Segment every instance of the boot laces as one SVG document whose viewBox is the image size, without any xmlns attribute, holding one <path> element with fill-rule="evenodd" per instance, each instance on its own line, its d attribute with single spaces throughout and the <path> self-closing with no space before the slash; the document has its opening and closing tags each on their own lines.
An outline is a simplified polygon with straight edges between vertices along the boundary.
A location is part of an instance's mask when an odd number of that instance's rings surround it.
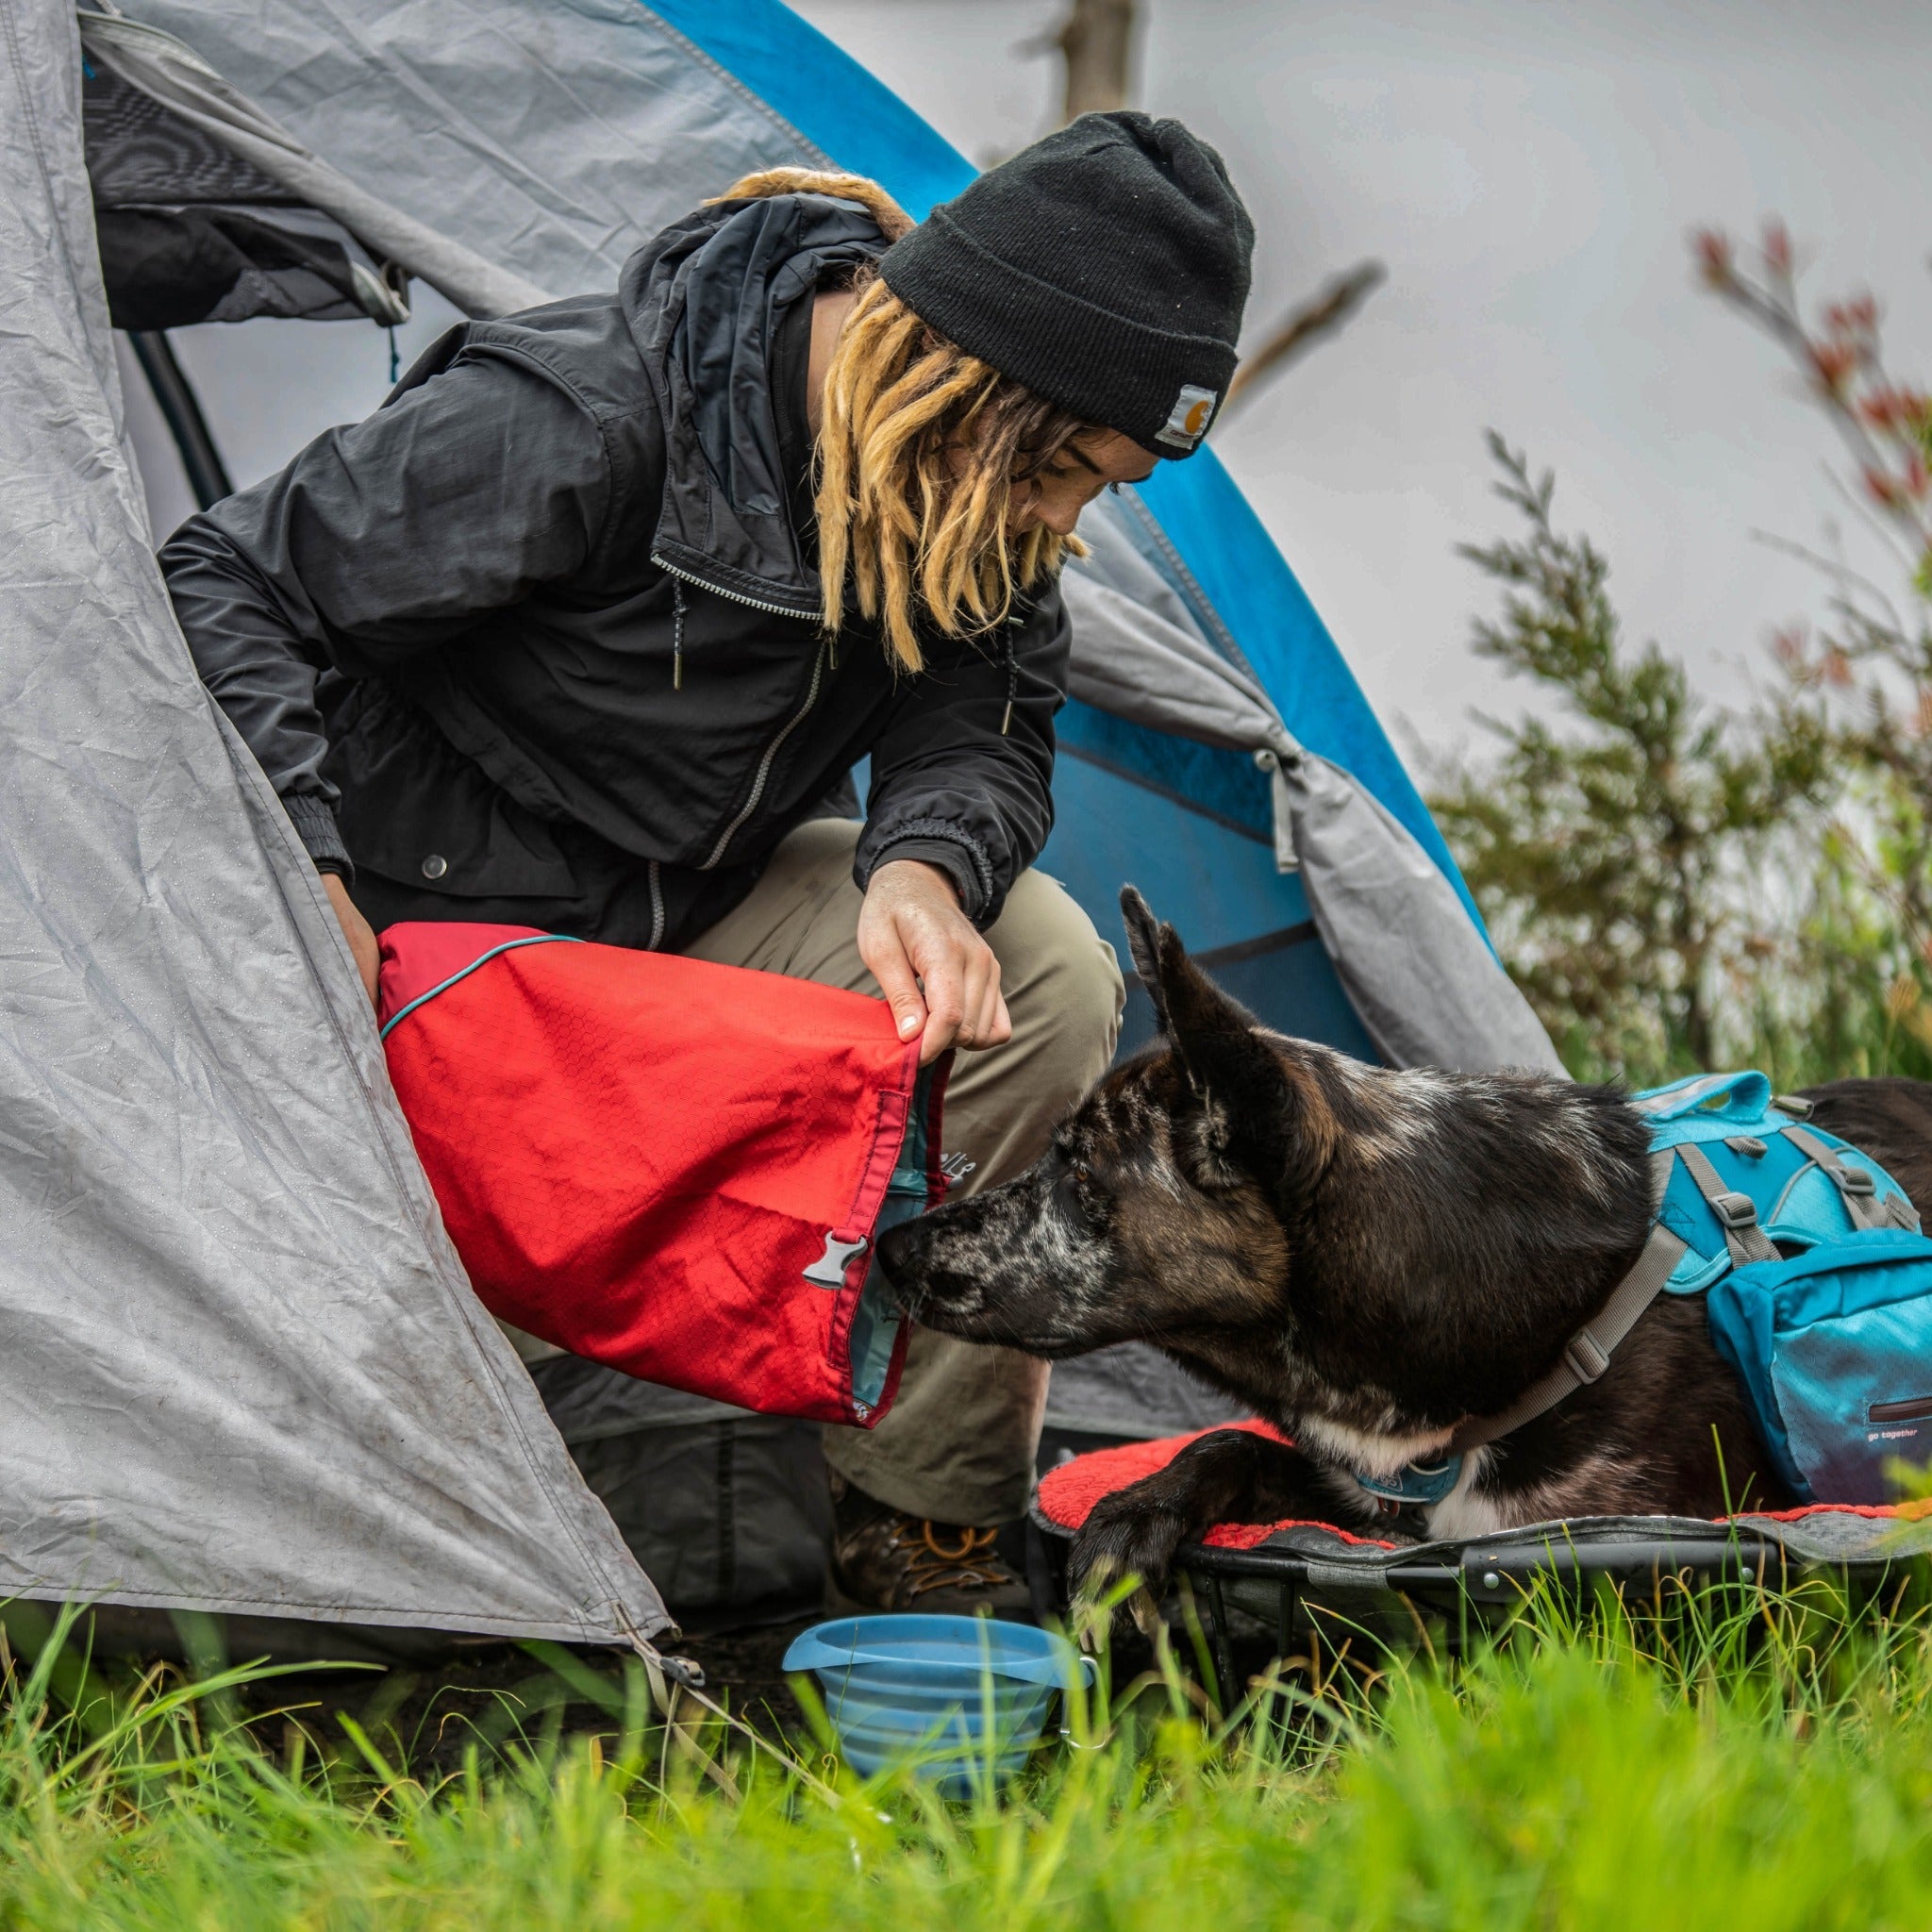
<svg viewBox="0 0 1932 1932">
<path fill-rule="evenodd" d="M 932 1520 L 903 1517 L 895 1527 L 894 1541 L 909 1550 L 906 1574 L 909 1597 L 946 1588 L 1000 1588 L 1017 1581 L 993 1553 L 998 1536 L 994 1529 L 967 1526 L 954 1527 L 950 1541 L 944 1533 L 951 1526 L 936 1524 Z"/>
</svg>

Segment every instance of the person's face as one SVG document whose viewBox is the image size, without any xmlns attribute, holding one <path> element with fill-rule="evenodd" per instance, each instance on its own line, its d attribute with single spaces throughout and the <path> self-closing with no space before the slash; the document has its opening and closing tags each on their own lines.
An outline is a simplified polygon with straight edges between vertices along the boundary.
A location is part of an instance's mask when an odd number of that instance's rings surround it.
<svg viewBox="0 0 1932 1932">
<path fill-rule="evenodd" d="M 1150 476 L 1158 459 L 1125 436 L 1110 430 L 1095 429 L 1074 439 L 1040 474 L 1015 484 L 1008 522 L 1009 532 L 1017 537 L 1041 526 L 1062 537 L 1073 534 L 1081 511 L 1104 490 L 1117 483 L 1139 483 Z"/>
</svg>

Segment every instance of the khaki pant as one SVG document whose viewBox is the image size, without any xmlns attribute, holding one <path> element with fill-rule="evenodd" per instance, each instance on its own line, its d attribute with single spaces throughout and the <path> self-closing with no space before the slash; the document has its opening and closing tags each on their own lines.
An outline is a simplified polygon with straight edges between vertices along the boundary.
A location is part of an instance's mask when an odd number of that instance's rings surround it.
<svg viewBox="0 0 1932 1932">
<path fill-rule="evenodd" d="M 1014 1035 L 1007 1046 L 957 1057 L 944 1102 L 944 1147 L 978 1163 L 962 1192 L 996 1184 L 1021 1172 L 1043 1151 L 1055 1123 L 1106 1069 L 1117 1041 L 1124 992 L 1114 955 L 1065 891 L 1041 873 L 1023 874 L 986 938 L 999 961 Z M 985 1524 L 1014 1519 L 1026 1506 L 1044 1404 L 1047 1365 L 1024 1355 L 914 1330 L 896 1404 L 876 1429 L 827 1428 L 824 1452 L 833 1469 L 894 1509 L 951 1523 Z M 849 821 L 810 822 L 787 837 L 749 898 L 684 951 L 693 958 L 801 977 L 876 995 L 879 988 L 858 957 L 856 929 L 862 899 L 850 875 L 859 827 Z"/>
</svg>

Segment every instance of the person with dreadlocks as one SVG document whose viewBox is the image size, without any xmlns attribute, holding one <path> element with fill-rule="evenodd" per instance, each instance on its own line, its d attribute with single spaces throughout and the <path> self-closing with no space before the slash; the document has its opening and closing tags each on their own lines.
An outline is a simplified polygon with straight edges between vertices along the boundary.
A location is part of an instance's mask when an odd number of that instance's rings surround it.
<svg viewBox="0 0 1932 1932">
<path fill-rule="evenodd" d="M 1113 1055 L 1124 994 L 1112 953 L 1060 888 L 1030 868 L 1050 830 L 1055 715 L 1067 692 L 1070 633 L 1057 580 L 1086 503 L 1194 450 L 1227 391 L 1248 281 L 1253 228 L 1218 155 L 1173 120 L 1091 114 L 990 172 L 916 227 L 874 182 L 793 168 L 754 174 L 636 251 L 616 290 L 450 330 L 367 422 L 325 433 L 276 475 L 187 522 L 161 551 L 172 597 L 203 681 L 256 755 L 313 858 L 373 997 L 378 925 L 434 918 L 516 924 L 795 975 L 881 994 L 924 1058 L 963 1048 L 947 1092 L 947 1135 L 984 1188 L 1020 1172 Z M 1024 1608 L 1025 1593 L 997 1539 L 1024 1511 L 1044 1405 L 1043 1363 L 917 1332 L 896 1406 L 874 1431 L 827 1431 L 836 1508 L 834 1582 L 850 1603 L 896 1609 Z M 870 759 L 862 819 L 848 774 Z"/>
</svg>

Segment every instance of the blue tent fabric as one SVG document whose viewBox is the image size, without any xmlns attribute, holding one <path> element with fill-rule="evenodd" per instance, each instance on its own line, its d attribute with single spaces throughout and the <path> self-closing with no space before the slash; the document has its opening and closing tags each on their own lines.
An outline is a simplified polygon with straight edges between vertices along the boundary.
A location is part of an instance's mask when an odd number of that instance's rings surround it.
<svg viewBox="0 0 1932 1932">
<path fill-rule="evenodd" d="M 880 181 L 916 221 L 962 190 L 978 171 L 862 66 L 790 8 L 773 0 L 666 0 L 649 10 L 786 121 L 826 161 Z"/>
</svg>

